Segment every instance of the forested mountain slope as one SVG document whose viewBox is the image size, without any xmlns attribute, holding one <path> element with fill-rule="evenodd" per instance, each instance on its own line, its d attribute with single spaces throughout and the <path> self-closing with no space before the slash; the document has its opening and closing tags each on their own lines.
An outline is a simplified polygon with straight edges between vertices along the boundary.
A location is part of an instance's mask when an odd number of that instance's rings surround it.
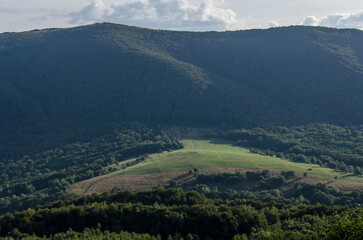
<svg viewBox="0 0 363 240">
<path fill-rule="evenodd" d="M 19 33 L 0 33 L 0 126 L 2 154 L 7 156 L 32 142 L 46 142 L 47 136 L 62 133 L 65 142 L 75 135 L 74 129 L 101 128 L 120 121 L 201 126 L 228 126 L 233 127 L 278 124 L 301 124 L 319 122 L 327 122 L 337 124 L 363 124 L 363 32 L 358 30 L 343 30 L 307 27 L 290 27 L 261 30 L 195 33 L 151 30 L 114 24 L 105 23 L 66 29 L 52 29 Z"/>
</svg>

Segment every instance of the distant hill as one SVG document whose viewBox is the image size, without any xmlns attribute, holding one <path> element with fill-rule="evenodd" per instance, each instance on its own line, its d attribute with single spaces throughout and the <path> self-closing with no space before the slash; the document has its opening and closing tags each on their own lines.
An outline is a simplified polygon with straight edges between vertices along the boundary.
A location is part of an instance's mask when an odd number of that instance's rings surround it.
<svg viewBox="0 0 363 240">
<path fill-rule="evenodd" d="M 296 26 L 270 29 L 227 32 L 181 32 L 152 30 L 107 23 L 65 29 L 51 29 L 18 33 L 0 33 L 0 150 L 8 151 L 35 141 L 45 142 L 51 134 L 64 135 L 64 142 L 74 136 L 68 132 L 100 128 L 121 122 L 136 122 L 174 125 L 231 127 L 269 125 L 287 125 L 323 122 L 338 124 L 363 124 L 363 32 L 358 30 L 340 30 L 328 28 Z"/>
</svg>

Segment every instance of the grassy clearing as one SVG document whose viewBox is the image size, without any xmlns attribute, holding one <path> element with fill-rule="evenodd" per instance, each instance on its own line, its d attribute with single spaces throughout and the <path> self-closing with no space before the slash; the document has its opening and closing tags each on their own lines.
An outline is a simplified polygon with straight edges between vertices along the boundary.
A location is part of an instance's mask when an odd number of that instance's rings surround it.
<svg viewBox="0 0 363 240">
<path fill-rule="evenodd" d="M 145 161 L 129 168 L 115 172 L 109 175 L 138 175 L 162 173 L 169 172 L 186 171 L 194 168 L 203 169 L 228 168 L 260 168 L 274 170 L 293 170 L 299 174 L 306 172 L 311 175 L 334 179 L 335 176 L 344 181 L 363 183 L 363 178 L 340 173 L 336 172 L 332 169 L 324 168 L 314 164 L 307 164 L 291 162 L 287 160 L 281 159 L 275 157 L 263 156 L 255 154 L 251 154 L 247 148 L 233 146 L 231 142 L 226 141 L 219 139 L 187 139 L 183 140 L 185 148 L 176 151 L 148 157 Z"/>
</svg>

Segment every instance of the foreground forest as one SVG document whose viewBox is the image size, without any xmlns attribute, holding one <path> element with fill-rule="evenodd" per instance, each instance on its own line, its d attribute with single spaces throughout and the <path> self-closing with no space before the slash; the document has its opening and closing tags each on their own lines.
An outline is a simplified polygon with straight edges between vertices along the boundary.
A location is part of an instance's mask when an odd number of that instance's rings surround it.
<svg viewBox="0 0 363 240">
<path fill-rule="evenodd" d="M 92 195 L 68 201 L 58 201 L 34 210 L 30 209 L 26 211 L 9 214 L 0 217 L 0 236 L 7 237 L 33 239 L 43 239 L 43 235 L 53 239 L 85 239 L 89 238 L 118 239 L 241 239 L 359 239 L 363 230 L 362 208 L 349 209 L 345 207 L 338 206 L 330 207 L 323 205 L 310 206 L 304 205 L 288 205 L 273 203 L 264 203 L 256 201 L 236 200 L 231 201 L 215 200 L 210 200 L 195 192 L 184 192 L 180 189 L 170 190 L 157 189 L 157 190 L 132 193 L 126 192 L 107 193 L 100 195 Z"/>
</svg>

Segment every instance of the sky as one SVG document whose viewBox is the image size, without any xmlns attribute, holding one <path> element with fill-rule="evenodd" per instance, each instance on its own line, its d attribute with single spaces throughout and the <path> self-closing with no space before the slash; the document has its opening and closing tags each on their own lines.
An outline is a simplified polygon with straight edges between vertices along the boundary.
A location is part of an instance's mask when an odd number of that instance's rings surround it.
<svg viewBox="0 0 363 240">
<path fill-rule="evenodd" d="M 110 22 L 142 27 L 158 29 L 198 31 L 216 31 L 235 30 L 295 25 L 302 25 L 323 26 L 341 28 L 354 28 L 363 29 L 363 0 L 0 0 L 0 32 L 16 32 L 36 29 L 70 27 L 101 22 Z"/>
</svg>

